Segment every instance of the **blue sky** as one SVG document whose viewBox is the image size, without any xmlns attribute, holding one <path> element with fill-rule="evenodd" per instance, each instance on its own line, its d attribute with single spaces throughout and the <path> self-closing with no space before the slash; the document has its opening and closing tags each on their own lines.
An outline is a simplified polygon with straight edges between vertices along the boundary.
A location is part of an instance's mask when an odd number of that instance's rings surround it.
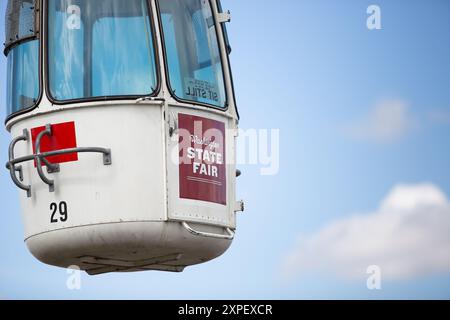
<svg viewBox="0 0 450 320">
<path fill-rule="evenodd" d="M 107 298 L 162 299 L 345 299 L 450 298 L 449 234 L 450 160 L 450 44 L 450 3 L 445 0 L 381 1 L 283 0 L 270 5 L 254 0 L 239 1 L 223 0 L 223 7 L 232 11 L 232 21 L 228 28 L 233 51 L 231 56 L 242 129 L 280 129 L 280 172 L 274 176 L 261 176 L 259 166 L 242 166 L 243 176 L 239 179 L 238 196 L 246 201 L 246 212 L 238 216 L 238 233 L 232 248 L 222 257 L 210 263 L 188 269 L 182 274 L 149 273 L 104 275 L 97 277 L 82 276 L 82 291 L 71 291 L 66 288 L 67 271 L 40 264 L 29 254 L 24 244 L 17 192 L 6 170 L 0 170 L 1 207 L 0 246 L 0 298 L 87 299 Z M 366 286 L 366 276 L 359 268 L 367 261 L 386 270 L 382 290 L 369 291 Z M 377 4 L 381 8 L 382 30 L 369 31 L 366 26 L 367 6 Z M 1 102 L 0 118 L 5 118 L 5 57 L 0 59 Z M 9 133 L 0 129 L 0 163 L 6 162 Z M 338 245 L 352 242 L 356 244 L 371 244 L 370 248 L 342 250 Z M 0 34 L 4 34 L 4 12 L 7 0 L 0 0 Z M 389 226 L 399 231 L 387 236 L 387 245 L 378 240 Z"/>
</svg>

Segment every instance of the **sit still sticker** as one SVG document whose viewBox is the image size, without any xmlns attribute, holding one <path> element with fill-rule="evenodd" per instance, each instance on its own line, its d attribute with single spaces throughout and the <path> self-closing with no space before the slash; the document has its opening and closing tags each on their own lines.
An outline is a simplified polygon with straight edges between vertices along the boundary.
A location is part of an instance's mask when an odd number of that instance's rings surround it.
<svg viewBox="0 0 450 320">
<path fill-rule="evenodd" d="M 191 115 L 179 114 L 179 154 L 180 158 L 179 171 L 180 198 L 185 199 L 204 201 L 223 205 L 227 205 L 226 164 L 226 157 L 225 124 L 221 122 L 209 119 Z"/>
<path fill-rule="evenodd" d="M 193 100 L 199 99 L 199 101 L 206 100 L 203 102 L 210 102 L 219 103 L 219 93 L 217 86 L 209 82 L 192 78 L 185 78 L 185 89 L 186 87 L 185 96 L 189 99 L 195 99 Z"/>
</svg>

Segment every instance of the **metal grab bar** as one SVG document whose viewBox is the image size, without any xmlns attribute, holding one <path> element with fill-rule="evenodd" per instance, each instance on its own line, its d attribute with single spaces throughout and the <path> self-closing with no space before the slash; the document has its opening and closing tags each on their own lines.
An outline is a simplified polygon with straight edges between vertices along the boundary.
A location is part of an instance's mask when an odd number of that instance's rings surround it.
<svg viewBox="0 0 450 320">
<path fill-rule="evenodd" d="M 52 164 L 45 158 L 49 157 L 75 153 L 99 153 L 103 154 L 103 162 L 104 166 L 112 164 L 111 150 L 109 149 L 98 147 L 84 147 L 64 149 L 46 152 L 40 152 L 42 137 L 52 135 L 51 125 L 46 125 L 46 129 L 38 134 L 35 145 L 36 154 L 15 158 L 14 155 L 14 146 L 20 141 L 29 141 L 29 136 L 28 131 L 24 129 L 24 135 L 16 138 L 11 142 L 9 150 L 9 160 L 5 167 L 10 171 L 11 177 L 16 186 L 28 192 L 26 196 L 31 197 L 31 186 L 27 186 L 21 183 L 17 178 L 14 171 L 19 171 L 22 180 L 22 167 L 16 165 L 30 161 L 36 161 L 36 168 L 39 176 L 43 182 L 49 185 L 49 191 L 54 193 L 54 180 L 48 179 L 45 175 L 42 168 L 42 162 L 47 166 L 47 172 L 52 173 L 59 172 L 60 167 L 59 164 Z"/>
<path fill-rule="evenodd" d="M 9 146 L 9 156 L 9 160 L 7 168 L 9 169 L 11 178 L 15 185 L 19 188 L 23 190 L 27 191 L 27 197 L 30 198 L 31 196 L 31 187 L 32 186 L 21 183 L 22 180 L 23 182 L 23 173 L 22 166 L 20 166 L 16 167 L 16 165 L 11 163 L 14 159 L 14 150 L 17 143 L 21 141 L 27 141 L 29 140 L 29 136 L 28 132 L 25 128 L 23 131 L 23 135 L 15 138 L 16 139 L 13 139 Z M 16 175 L 16 170 L 17 172 L 18 170 L 19 174 L 20 182 Z"/>
<path fill-rule="evenodd" d="M 41 141 L 44 136 L 51 136 L 52 132 L 51 125 L 47 124 L 44 131 L 39 133 L 36 139 L 35 148 L 37 156 L 36 157 L 36 166 L 38 174 L 42 181 L 49 186 L 49 192 L 55 192 L 54 184 L 54 180 L 48 179 L 45 175 L 42 168 L 42 161 L 47 166 L 48 170 L 55 172 L 57 170 L 55 167 L 59 169 L 59 165 L 55 165 L 51 164 L 48 160 L 41 156 L 39 156 L 41 153 L 40 148 L 41 150 Z"/>
<path fill-rule="evenodd" d="M 227 230 L 228 235 L 223 235 L 211 233 L 204 232 L 195 230 L 186 222 L 182 222 L 183 227 L 190 233 L 197 236 L 212 238 L 226 240 L 233 240 L 235 236 L 235 233 L 229 228 L 225 228 L 226 232 Z"/>
<path fill-rule="evenodd" d="M 45 134 L 46 135 L 51 136 L 52 132 L 51 125 L 46 125 L 46 129 L 38 135 L 35 146 L 36 154 L 40 154 L 41 140 Z M 60 167 L 59 164 L 53 164 L 49 162 L 46 158 L 41 158 L 42 162 L 46 165 L 48 174 L 49 173 L 55 173 L 60 171 Z"/>
<path fill-rule="evenodd" d="M 44 158 L 49 157 L 62 155 L 74 153 L 99 153 L 103 154 L 103 165 L 112 165 L 111 150 L 109 149 L 98 147 L 81 147 L 77 148 L 64 149 L 46 152 L 40 153 L 42 154 L 37 154 L 16 158 L 6 164 L 6 168 L 9 169 L 10 165 L 14 165 L 34 160 L 38 157 Z"/>
</svg>

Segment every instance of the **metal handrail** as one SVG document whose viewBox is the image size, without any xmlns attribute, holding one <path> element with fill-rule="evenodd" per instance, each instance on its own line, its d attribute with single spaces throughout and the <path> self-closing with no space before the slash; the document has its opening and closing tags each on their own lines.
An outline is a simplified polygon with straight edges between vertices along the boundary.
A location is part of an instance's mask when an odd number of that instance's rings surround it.
<svg viewBox="0 0 450 320">
<path fill-rule="evenodd" d="M 30 161 L 36 161 L 36 166 L 38 174 L 42 181 L 48 185 L 49 185 L 49 191 L 54 193 L 54 181 L 46 177 L 42 168 L 42 163 L 46 164 L 48 173 L 52 173 L 59 172 L 59 164 L 52 164 L 45 158 L 75 153 L 99 153 L 103 154 L 103 165 L 111 165 L 112 163 L 111 149 L 99 147 L 87 147 L 71 148 L 45 152 L 40 152 L 42 138 L 46 135 L 51 136 L 52 134 L 51 125 L 46 125 L 46 129 L 38 134 L 35 145 L 36 154 L 34 154 L 17 158 L 14 157 L 14 146 L 20 141 L 29 141 L 29 136 L 28 132 L 25 128 L 23 136 L 14 139 L 11 143 L 9 149 L 9 160 L 6 165 L 6 168 L 10 171 L 11 177 L 16 186 L 23 190 L 27 191 L 27 196 L 31 198 L 31 186 L 23 185 L 17 178 L 14 172 L 19 171 L 21 178 L 22 176 L 22 167 L 16 165 Z"/>
<path fill-rule="evenodd" d="M 14 159 L 14 150 L 17 143 L 21 141 L 27 141 L 29 140 L 29 136 L 28 132 L 25 128 L 23 131 L 23 135 L 15 138 L 16 139 L 13 139 L 9 146 L 9 160 L 7 168 L 9 169 L 11 178 L 15 185 L 19 188 L 23 190 L 27 191 L 27 197 L 31 198 L 31 185 L 26 185 L 22 183 L 23 179 L 23 174 L 22 167 L 20 166 L 16 167 L 15 164 L 11 164 L 11 161 L 15 160 Z M 20 182 L 16 175 L 16 171 L 19 171 Z"/>
<path fill-rule="evenodd" d="M 103 154 L 103 165 L 112 165 L 111 150 L 109 149 L 98 147 L 81 147 L 77 148 L 64 149 L 46 152 L 16 158 L 6 164 L 6 168 L 9 169 L 10 165 L 14 165 L 34 160 L 38 157 L 44 158 L 48 157 L 57 156 L 74 153 L 99 153 Z"/>
<path fill-rule="evenodd" d="M 44 131 L 40 132 L 37 137 L 36 140 L 35 146 L 36 154 L 36 166 L 38 174 L 42 181 L 49 186 L 49 192 L 53 192 L 55 191 L 54 184 L 54 180 L 47 178 L 44 173 L 42 167 L 42 163 L 43 161 L 50 170 L 54 170 L 55 166 L 52 164 L 50 164 L 48 160 L 41 156 L 40 157 L 41 151 L 40 152 L 41 147 L 41 143 L 42 139 L 45 136 L 49 136 L 49 138 L 52 134 L 51 125 L 47 124 Z"/>
<path fill-rule="evenodd" d="M 227 230 L 228 235 L 223 235 L 198 231 L 194 229 L 186 222 L 182 222 L 183 227 L 190 233 L 197 236 L 212 238 L 226 240 L 233 240 L 235 236 L 235 232 L 233 231 L 229 228 L 225 228 L 226 232 Z"/>
</svg>

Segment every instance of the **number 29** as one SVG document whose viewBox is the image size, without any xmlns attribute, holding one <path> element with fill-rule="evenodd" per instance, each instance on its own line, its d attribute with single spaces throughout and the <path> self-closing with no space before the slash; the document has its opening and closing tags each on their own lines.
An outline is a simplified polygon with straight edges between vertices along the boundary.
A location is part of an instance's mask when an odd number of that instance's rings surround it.
<svg viewBox="0 0 450 320">
<path fill-rule="evenodd" d="M 66 222 L 68 219 L 68 211 L 67 202 L 63 201 L 59 203 L 59 205 L 56 203 L 51 203 L 50 207 L 51 215 L 51 223 Z"/>
</svg>

